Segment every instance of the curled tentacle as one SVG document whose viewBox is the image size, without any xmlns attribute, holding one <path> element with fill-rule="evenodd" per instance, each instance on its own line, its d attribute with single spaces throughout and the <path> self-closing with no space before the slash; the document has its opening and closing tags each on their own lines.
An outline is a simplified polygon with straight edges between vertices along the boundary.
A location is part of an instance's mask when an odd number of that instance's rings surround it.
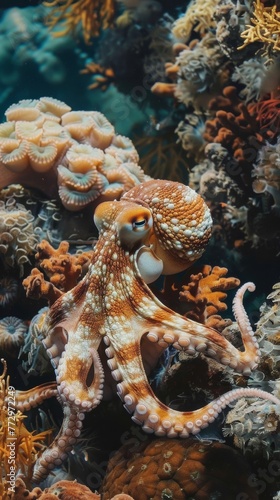
<svg viewBox="0 0 280 500">
<path fill-rule="evenodd" d="M 105 341 L 108 346 L 105 352 L 109 359 L 108 364 L 112 372 L 113 377 L 117 380 L 117 391 L 127 411 L 132 414 L 132 420 L 136 423 L 142 425 L 144 431 L 150 433 L 154 433 L 159 436 L 176 437 L 187 437 L 191 434 L 196 434 L 216 419 L 223 408 L 233 401 L 242 397 L 258 397 L 270 401 L 275 404 L 280 404 L 280 400 L 275 396 L 259 389 L 249 388 L 243 388 L 232 390 L 216 399 L 202 408 L 192 411 L 181 412 L 172 409 L 160 402 L 153 392 L 150 386 L 145 373 L 140 353 L 139 346 L 131 346 L 125 350 L 125 354 L 114 352 L 113 344 L 106 336 Z M 124 356 L 126 360 L 126 366 L 124 369 Z"/>
<path fill-rule="evenodd" d="M 57 382 L 48 382 L 38 386 L 27 391 L 21 391 L 17 390 L 15 394 L 15 398 L 16 404 L 17 409 L 21 411 L 27 411 L 34 407 L 40 405 L 43 401 L 52 397 L 57 396 Z"/>
<path fill-rule="evenodd" d="M 80 411 L 89 411 L 96 407 L 100 402 L 103 395 L 104 371 L 98 354 L 96 349 L 92 348 L 87 351 L 82 359 L 75 358 L 75 364 L 71 365 L 71 360 L 67 360 L 66 352 L 61 358 L 58 367 L 57 372 L 58 392 L 63 403 L 67 403 Z M 72 378 L 68 376 L 71 371 L 72 373 Z M 80 374 L 77 376 L 76 371 Z"/>
<path fill-rule="evenodd" d="M 244 361 L 252 360 L 251 369 L 255 369 L 258 365 L 260 352 L 259 350 L 257 338 L 255 336 L 248 317 L 243 305 L 243 299 L 244 293 L 248 290 L 252 293 L 255 289 L 255 283 L 249 282 L 241 286 L 236 293 L 232 306 L 234 315 L 240 330 L 243 343 L 245 351 L 241 354 Z"/>
<path fill-rule="evenodd" d="M 241 351 L 232 345 L 228 340 L 213 329 L 176 314 L 158 302 L 158 309 L 154 308 L 153 315 L 154 322 L 148 330 L 147 337 L 151 342 L 156 343 L 163 348 L 173 345 L 177 350 L 184 350 L 188 355 L 193 355 L 197 352 L 202 352 L 207 356 L 212 358 L 224 365 L 228 366 L 245 375 L 250 375 L 251 371 L 256 368 L 259 360 L 259 348 L 258 343 L 250 324 L 242 303 L 244 293 L 247 289 L 253 291 L 253 284 L 244 284 L 237 292 L 233 307 L 236 316 L 245 350 Z M 156 304 L 157 299 L 153 298 Z"/>
</svg>

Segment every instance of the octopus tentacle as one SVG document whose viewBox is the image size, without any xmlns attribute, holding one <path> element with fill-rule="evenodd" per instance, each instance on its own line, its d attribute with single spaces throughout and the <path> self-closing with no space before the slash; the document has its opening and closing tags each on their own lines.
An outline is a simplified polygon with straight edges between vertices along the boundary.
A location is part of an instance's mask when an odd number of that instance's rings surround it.
<svg viewBox="0 0 280 500">
<path fill-rule="evenodd" d="M 197 323 L 191 320 L 175 314 L 154 298 L 159 307 L 152 315 L 146 317 L 159 321 L 150 330 L 146 337 L 152 342 L 156 342 L 163 347 L 173 345 L 176 349 L 185 351 L 192 356 L 197 352 L 203 352 L 205 355 L 215 359 L 224 365 L 228 365 L 245 375 L 249 375 L 252 370 L 256 368 L 259 360 L 259 352 L 258 343 L 250 324 L 242 303 L 242 299 L 246 290 L 254 291 L 254 286 L 252 283 L 246 283 L 237 291 L 237 295 L 234 301 L 234 311 L 240 330 L 241 336 L 245 350 L 241 351 L 233 346 L 230 342 L 213 329 Z M 150 310 L 155 309 L 150 303 Z M 164 312 L 165 314 L 164 320 L 162 318 Z"/>
<path fill-rule="evenodd" d="M 123 402 L 127 411 L 132 414 L 132 420 L 136 423 L 142 425 L 144 431 L 150 433 L 154 433 L 159 436 L 178 437 L 187 437 L 191 434 L 196 434 L 215 420 L 224 407 L 233 401 L 242 397 L 259 397 L 271 401 L 272 403 L 279 404 L 280 400 L 273 395 L 261 390 L 252 388 L 244 388 L 232 390 L 198 410 L 182 412 L 171 409 L 158 400 L 150 386 L 145 373 L 140 352 L 140 346 L 137 344 L 126 349 L 125 354 L 114 351 L 113 344 L 107 336 L 104 339 L 108 348 L 104 351 L 109 359 L 108 364 L 113 373 L 113 377 L 118 381 L 117 388 L 117 393 Z M 124 356 L 126 360 L 126 364 L 124 368 Z"/>
<path fill-rule="evenodd" d="M 57 382 L 47 382 L 36 387 L 28 390 L 29 391 L 24 391 L 16 390 L 15 396 L 16 404 L 17 409 L 21 411 L 27 411 L 34 407 L 40 405 L 43 401 L 52 397 L 57 396 Z"/>
<path fill-rule="evenodd" d="M 70 404 L 81 411 L 89 411 L 96 407 L 100 403 L 103 394 L 104 376 L 104 372 L 100 358 L 96 349 L 92 348 L 89 351 L 89 357 L 80 360 L 80 365 L 76 356 L 75 361 L 75 367 L 71 366 L 71 359 L 69 362 L 69 367 L 65 366 L 66 362 L 66 355 L 62 356 L 59 363 L 57 371 L 57 375 L 58 389 L 61 400 Z M 94 367 L 94 372 L 92 375 L 92 381 L 87 384 L 88 371 Z M 79 365 L 79 384 L 76 380 L 77 374 L 76 376 L 77 365 Z M 72 370 L 73 375 L 72 380 L 69 376 L 65 376 Z"/>
<path fill-rule="evenodd" d="M 252 388 L 240 388 L 228 392 L 206 405 L 202 408 L 188 412 L 180 412 L 169 408 L 161 404 L 155 396 L 149 401 L 150 398 L 146 396 L 142 402 L 131 393 L 126 394 L 124 397 L 125 406 L 128 411 L 133 414 L 132 419 L 135 423 L 142 425 L 143 430 L 148 433 L 154 433 L 158 436 L 177 437 L 187 437 L 191 434 L 196 434 L 215 420 L 223 409 L 232 402 L 243 397 L 248 397 L 259 398 L 270 401 L 275 404 L 279 405 L 280 401 L 277 397 L 260 389 Z"/>
<path fill-rule="evenodd" d="M 234 298 L 232 306 L 233 312 L 241 333 L 241 335 L 244 347 L 244 353 L 242 353 L 242 357 L 246 359 L 255 359 L 255 364 L 252 369 L 256 368 L 259 361 L 260 349 L 259 351 L 257 338 L 255 336 L 248 317 L 243 305 L 243 297 L 246 290 L 253 292 L 255 289 L 255 284 L 249 281 L 239 288 Z"/>
<path fill-rule="evenodd" d="M 53 468 L 60 465 L 67 456 L 67 453 L 70 451 L 80 435 L 82 426 L 82 422 L 85 414 L 74 407 L 68 405 L 64 405 L 64 417 L 61 429 L 50 447 L 44 451 L 42 455 L 38 460 L 35 465 L 33 473 L 33 478 L 35 482 L 39 482 L 43 480 Z"/>
</svg>

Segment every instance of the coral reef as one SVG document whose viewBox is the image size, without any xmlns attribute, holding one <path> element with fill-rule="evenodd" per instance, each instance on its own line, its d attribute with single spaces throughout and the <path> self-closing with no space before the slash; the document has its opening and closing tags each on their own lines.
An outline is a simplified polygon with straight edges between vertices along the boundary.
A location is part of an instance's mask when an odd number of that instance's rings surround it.
<svg viewBox="0 0 280 500">
<path fill-rule="evenodd" d="M 209 210 L 200 196 L 185 185 L 169 181 L 151 180 L 133 188 L 118 201 L 101 203 L 96 209 L 94 217 L 99 233 L 99 238 L 94 248 L 88 272 L 76 286 L 60 296 L 42 317 L 41 331 L 44 337 L 43 343 L 56 370 L 57 384 L 52 382 L 34 388 L 27 393 L 17 392 L 18 409 L 27 410 L 56 394 L 63 405 L 64 418 L 60 430 L 51 446 L 41 456 L 34 469 L 34 480 L 39 481 L 47 475 L 49 470 L 62 463 L 67 453 L 80 435 L 85 413 L 97 407 L 103 398 L 113 394 L 116 390 L 136 423 L 141 424 L 146 432 L 169 437 L 187 437 L 191 434 L 195 434 L 215 420 L 222 409 L 233 400 L 246 396 L 261 397 L 277 404 L 280 400 L 268 392 L 252 388 L 244 388 L 230 391 L 199 409 L 180 413 L 158 402 L 149 385 L 147 375 L 154 367 L 168 345 L 192 355 L 202 352 L 207 356 L 248 376 L 257 366 L 259 359 L 258 345 L 242 304 L 243 295 L 247 289 L 254 290 L 254 285 L 249 282 L 238 290 L 234 302 L 234 312 L 238 323 L 244 351 L 236 349 L 228 340 L 213 329 L 175 313 L 157 300 L 146 284 L 156 280 L 161 273 L 172 274 L 188 268 L 203 252 L 211 234 L 211 219 Z M 226 271 L 215 269 L 212 278 L 219 282 L 219 287 L 231 288 L 233 279 L 220 279 Z M 43 256 L 56 254 L 50 246 L 43 243 L 41 250 Z M 108 379 L 108 368 L 102 362 L 104 354 L 108 357 L 108 365 L 113 377 Z M 102 340 L 104 335 L 106 348 L 104 353 Z M 57 253 L 66 248 L 63 243 Z M 140 356 L 140 340 L 143 344 Z M 135 376 L 139 382 L 135 386 Z"/>
<path fill-rule="evenodd" d="M 39 100 L 24 100 L 10 106 L 5 113 L 7 121 L 0 125 L 0 148 L 1 188 L 13 182 L 35 187 L 50 195 L 56 195 L 58 186 L 58 191 L 62 204 L 69 210 L 80 210 L 90 203 L 103 201 L 120 197 L 123 193 L 147 178 L 137 163 L 139 159 L 135 148 L 128 138 L 115 134 L 114 128 L 101 112 L 74 111 L 66 104 L 56 99 L 46 97 Z"/>
<path fill-rule="evenodd" d="M 197 499 L 220 497 L 235 500 L 241 494 L 253 500 L 259 498 L 248 482 L 250 471 L 247 464 L 238 453 L 228 446 L 219 443 L 190 439 L 183 441 L 174 439 L 168 440 L 161 438 L 132 446 L 126 444 L 115 454 L 109 462 L 106 476 L 101 489 L 104 500 L 110 499 L 112 495 L 122 491 L 131 495 L 139 500 L 167 498 L 182 500 L 189 497 Z M 228 464 L 225 472 L 224 462 Z"/>
<path fill-rule="evenodd" d="M 276 28 L 273 43 L 269 38 L 278 21 L 278 6 L 273 3 L 268 5 L 259 1 L 254 4 L 241 1 L 237 5 L 229 0 L 220 0 L 213 4 L 209 2 L 206 7 L 198 1 L 193 1 L 186 11 L 173 25 L 173 34 L 178 38 L 172 41 L 175 59 L 165 65 L 167 75 L 151 87 L 152 92 L 163 96 L 172 95 L 176 102 L 184 106 L 185 116 L 174 129 L 187 154 L 186 168 L 189 172 L 191 185 L 196 187 L 209 203 L 216 227 L 221 227 L 227 245 L 232 245 L 242 251 L 242 247 L 261 250 L 270 242 L 275 256 L 279 245 L 279 232 L 277 223 L 279 198 L 277 180 L 277 169 L 268 167 L 265 172 L 261 165 L 262 151 L 266 161 L 265 151 L 273 150 L 279 133 L 279 69 L 277 43 L 278 37 Z M 226 204 L 223 211 L 218 209 L 221 202 Z M 216 154 L 213 150 L 220 147 L 220 153 Z"/>
</svg>

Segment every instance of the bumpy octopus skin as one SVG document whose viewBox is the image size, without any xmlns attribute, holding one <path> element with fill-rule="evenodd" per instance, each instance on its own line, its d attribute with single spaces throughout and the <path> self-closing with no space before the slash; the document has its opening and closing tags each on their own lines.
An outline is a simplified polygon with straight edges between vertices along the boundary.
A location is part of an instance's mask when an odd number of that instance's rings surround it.
<svg viewBox="0 0 280 500">
<path fill-rule="evenodd" d="M 40 480 L 54 467 L 60 464 L 80 434 L 84 413 L 96 407 L 102 399 L 110 397 L 115 390 L 136 423 L 141 424 L 144 431 L 160 436 L 177 437 L 187 437 L 198 432 L 212 422 L 229 402 L 244 396 L 262 397 L 279 404 L 279 400 L 273 395 L 257 389 L 238 389 L 229 392 L 202 408 L 194 411 L 180 412 L 167 407 L 156 398 L 149 384 L 147 376 L 165 349 L 171 345 L 190 354 L 200 352 L 246 375 L 256 368 L 259 358 L 258 345 L 241 301 L 247 289 L 254 290 L 254 285 L 250 282 L 239 289 L 234 300 L 233 308 L 240 330 L 245 350 L 239 351 L 215 330 L 181 316 L 162 304 L 153 294 L 147 284 L 162 274 L 174 273 L 185 269 L 203 253 L 210 236 L 212 223 L 210 213 L 202 198 L 187 186 L 169 181 L 151 180 L 132 189 L 120 201 L 104 202 L 97 207 L 94 218 L 99 231 L 99 237 L 88 272 L 82 281 L 74 288 L 59 298 L 46 314 L 44 343 L 56 372 L 58 397 L 64 409 L 64 418 L 61 429 L 50 448 L 43 453 L 34 470 L 34 480 Z M 54 394 L 53 384 L 48 392 L 44 386 L 39 394 L 48 397 Z M 37 403 L 34 390 L 31 402 L 21 403 L 21 409 Z"/>
</svg>

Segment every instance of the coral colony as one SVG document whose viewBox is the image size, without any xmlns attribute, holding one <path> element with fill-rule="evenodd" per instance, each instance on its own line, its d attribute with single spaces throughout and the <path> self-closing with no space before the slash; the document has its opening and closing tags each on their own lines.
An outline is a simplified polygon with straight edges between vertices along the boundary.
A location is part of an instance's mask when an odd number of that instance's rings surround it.
<svg viewBox="0 0 280 500">
<path fill-rule="evenodd" d="M 0 59 L 2 93 L 0 104 L 7 103 L 0 129 L 0 343 L 2 373 L 0 377 L 0 446 L 1 468 L 0 495 L 3 500 L 40 499 L 168 500 L 227 498 L 231 500 L 278 500 L 280 496 L 280 431 L 279 264 L 280 149 L 279 6 L 272 1 L 193 0 L 188 4 L 152 1 L 58 0 L 36 7 L 2 11 L 0 39 L 13 35 L 18 61 L 11 61 L 9 42 L 1 44 Z M 74 77 L 82 86 L 85 78 L 91 79 L 86 96 L 105 95 L 112 109 L 121 96 L 130 107 L 135 96 L 145 96 L 145 104 L 138 98 L 138 116 L 146 117 L 129 136 L 118 133 L 118 116 L 102 110 L 105 101 L 81 109 L 64 103 L 62 86 L 70 93 L 66 52 L 83 65 Z M 18 94 L 17 82 L 24 80 L 24 61 L 33 66 L 35 82 L 40 72 L 42 95 Z"/>
</svg>

